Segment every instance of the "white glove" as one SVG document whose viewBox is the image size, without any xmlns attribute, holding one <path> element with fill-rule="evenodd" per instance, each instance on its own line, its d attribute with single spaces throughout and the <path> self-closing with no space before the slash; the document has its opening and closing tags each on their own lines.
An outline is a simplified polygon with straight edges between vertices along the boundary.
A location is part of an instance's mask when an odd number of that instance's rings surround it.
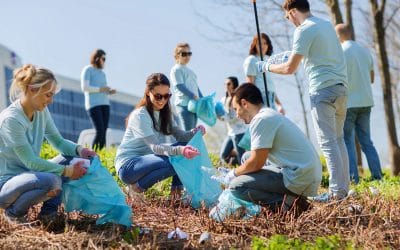
<svg viewBox="0 0 400 250">
<path fill-rule="evenodd" d="M 231 181 L 236 177 L 234 170 L 235 169 L 230 170 L 229 172 L 225 172 L 226 170 L 226 168 L 218 168 L 219 173 L 211 176 L 211 178 L 225 185 L 226 186 L 228 186 Z"/>
</svg>

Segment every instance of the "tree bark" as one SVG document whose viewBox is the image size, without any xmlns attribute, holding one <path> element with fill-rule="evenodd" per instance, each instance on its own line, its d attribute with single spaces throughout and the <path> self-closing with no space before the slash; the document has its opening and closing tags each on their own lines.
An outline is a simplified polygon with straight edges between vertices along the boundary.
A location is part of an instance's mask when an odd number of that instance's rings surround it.
<svg viewBox="0 0 400 250">
<path fill-rule="evenodd" d="M 389 64 L 386 47 L 385 39 L 384 18 L 384 14 L 386 1 L 382 0 L 380 7 L 377 0 L 370 0 L 371 11 L 374 21 L 374 42 L 378 57 L 378 63 L 382 87 L 383 89 L 383 100 L 385 112 L 385 116 L 389 138 L 389 158 L 392 171 L 393 175 L 400 175 L 400 150 L 398 142 L 395 123 L 395 119 L 393 107 L 392 90 L 391 77 L 389 69 Z"/>
<path fill-rule="evenodd" d="M 355 40 L 355 33 L 353 25 L 352 12 L 352 0 L 344 0 L 345 7 L 346 23 L 349 25 L 352 32 L 352 40 Z"/>
<path fill-rule="evenodd" d="M 342 15 L 340 10 L 340 6 L 338 0 L 325 0 L 325 1 L 327 5 L 330 9 L 330 12 L 332 20 L 335 25 L 341 23 L 343 23 L 343 20 Z"/>
</svg>

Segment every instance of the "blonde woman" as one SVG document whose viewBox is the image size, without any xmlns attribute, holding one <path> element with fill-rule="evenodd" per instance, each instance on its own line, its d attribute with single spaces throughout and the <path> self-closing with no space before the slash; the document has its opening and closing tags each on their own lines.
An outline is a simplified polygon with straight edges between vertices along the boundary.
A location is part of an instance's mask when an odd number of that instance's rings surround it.
<svg viewBox="0 0 400 250">
<path fill-rule="evenodd" d="M 66 166 L 45 160 L 39 157 L 42 144 L 45 139 L 62 154 L 67 155 L 88 158 L 96 155 L 94 151 L 82 147 L 62 137 L 55 125 L 47 107 L 53 100 L 54 95 L 58 92 L 59 87 L 52 72 L 47 69 L 28 64 L 14 71 L 13 81 L 10 90 L 11 104 L 0 113 L 0 207 L 4 209 L 4 216 L 9 222 L 16 223 L 23 222 L 30 206 L 44 202 L 39 216 L 43 218 L 55 217 L 60 201 L 62 176 L 77 180 L 87 172 L 81 162 Z"/>
<path fill-rule="evenodd" d="M 174 52 L 174 56 L 176 63 L 172 68 L 170 73 L 170 77 L 173 88 L 172 89 L 175 99 L 175 104 L 178 116 L 182 126 L 185 131 L 188 131 L 196 127 L 197 121 L 197 116 L 193 113 L 188 110 L 188 102 L 191 100 L 197 100 L 198 98 L 203 96 L 198 86 L 197 77 L 195 73 L 187 66 L 191 59 L 192 54 L 189 43 L 179 43 L 176 47 Z"/>
</svg>

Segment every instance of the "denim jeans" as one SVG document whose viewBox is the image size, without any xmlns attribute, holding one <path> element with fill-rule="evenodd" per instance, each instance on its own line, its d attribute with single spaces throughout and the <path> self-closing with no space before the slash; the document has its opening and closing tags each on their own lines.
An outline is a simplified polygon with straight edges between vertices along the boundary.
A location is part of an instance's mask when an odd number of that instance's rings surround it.
<svg viewBox="0 0 400 250">
<path fill-rule="evenodd" d="M 244 200 L 271 206 L 280 205 L 285 201 L 285 204 L 290 205 L 298 195 L 293 193 L 284 186 L 283 176 L 280 168 L 269 165 L 259 171 L 252 173 L 238 176 L 232 180 L 229 186 L 233 195 L 243 200 Z M 246 161 L 250 156 L 250 152 L 246 152 L 242 158 L 242 162 Z"/>
<path fill-rule="evenodd" d="M 237 153 L 236 158 L 236 160 L 231 164 L 240 164 L 242 155 L 245 151 L 244 149 L 238 146 L 238 145 L 244 134 L 243 132 L 242 134 L 238 134 L 233 136 L 228 136 L 224 141 L 222 144 L 220 154 L 220 158 L 225 161 L 229 157 L 232 150 L 235 149 L 236 153 Z"/>
<path fill-rule="evenodd" d="M 346 197 L 349 190 L 350 179 L 349 174 L 349 166 L 347 150 L 344 142 L 343 129 L 346 115 L 347 93 L 347 88 L 342 84 L 338 84 L 319 90 L 310 96 L 311 106 L 311 112 L 315 129 L 317 135 L 317 139 L 326 161 L 329 174 L 329 193 L 339 198 L 343 198 Z"/>
<path fill-rule="evenodd" d="M 61 191 L 63 182 L 67 180 L 68 178 L 45 172 L 27 172 L 10 178 L 0 189 L 0 207 L 6 210 L 7 215 L 15 217 L 21 217 L 25 215 L 30 207 L 43 201 L 43 204 L 39 215 L 48 215 L 57 212 L 58 208 L 62 201 L 62 193 Z M 67 156 L 59 155 L 54 158 L 51 161 L 61 165 L 68 165 L 73 156 Z M 53 190 L 60 190 L 56 196 L 52 197 L 47 196 L 47 193 Z"/>
<path fill-rule="evenodd" d="M 140 189 L 146 190 L 152 186 L 156 183 L 169 177 L 173 175 L 171 190 L 180 189 L 182 188 L 182 184 L 173 167 L 169 161 L 168 156 L 150 154 L 149 155 L 134 157 L 125 163 L 120 169 L 118 173 L 119 177 L 124 183 L 129 184 L 137 183 Z"/>
<path fill-rule="evenodd" d="M 178 115 L 183 130 L 188 131 L 196 127 L 197 121 L 197 116 L 196 114 L 189 111 L 187 107 L 188 106 L 176 106 L 177 115 Z"/>
<path fill-rule="evenodd" d="M 0 207 L 4 209 L 7 215 L 14 217 L 21 217 L 27 214 L 29 208 L 34 205 L 52 198 L 47 195 L 49 191 L 56 190 L 61 190 L 62 181 L 60 177 L 52 173 L 40 172 L 26 172 L 13 177 L 6 182 L 0 189 Z"/>
<path fill-rule="evenodd" d="M 108 126 L 110 113 L 110 106 L 108 105 L 101 105 L 93 107 L 88 111 L 88 112 L 91 119 L 94 127 L 96 131 L 96 134 L 92 145 L 94 149 L 98 149 L 99 150 L 103 148 L 106 144 L 106 134 Z"/>
<path fill-rule="evenodd" d="M 358 138 L 362 149 L 366 157 L 371 174 L 373 179 L 382 179 L 382 174 L 381 167 L 378 154 L 375 148 L 371 139 L 370 130 L 370 119 L 371 107 L 360 107 L 358 108 L 348 108 L 347 111 L 346 118 L 344 126 L 344 138 L 346 145 L 348 153 L 350 170 L 350 175 L 351 179 L 355 181 L 355 183 L 359 183 L 359 176 L 357 166 L 357 157 L 355 149 L 355 134 Z"/>
</svg>

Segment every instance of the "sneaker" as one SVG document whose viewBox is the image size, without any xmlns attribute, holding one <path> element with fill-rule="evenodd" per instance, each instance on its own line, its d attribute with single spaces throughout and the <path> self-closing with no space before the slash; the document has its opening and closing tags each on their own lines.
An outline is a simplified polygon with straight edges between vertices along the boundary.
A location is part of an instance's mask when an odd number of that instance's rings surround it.
<svg viewBox="0 0 400 250">
<path fill-rule="evenodd" d="M 334 198 L 333 195 L 332 195 L 327 192 L 326 192 L 324 193 L 323 193 L 317 196 L 312 197 L 308 197 L 308 199 L 315 202 L 326 203 L 330 202 Z"/>
<path fill-rule="evenodd" d="M 25 216 L 17 217 L 9 215 L 5 210 L 3 214 L 3 215 L 5 219 L 8 223 L 12 225 L 16 225 L 29 224 Z"/>
</svg>

